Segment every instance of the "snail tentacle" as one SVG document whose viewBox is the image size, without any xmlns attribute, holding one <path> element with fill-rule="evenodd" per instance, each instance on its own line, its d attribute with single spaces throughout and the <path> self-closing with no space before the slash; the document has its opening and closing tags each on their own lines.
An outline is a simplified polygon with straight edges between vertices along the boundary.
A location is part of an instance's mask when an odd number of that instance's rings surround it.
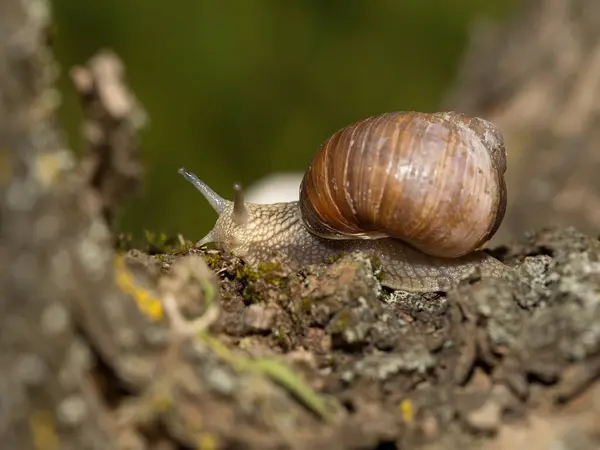
<svg viewBox="0 0 600 450">
<path fill-rule="evenodd" d="M 220 196 L 214 191 L 204 182 L 199 179 L 196 175 L 185 168 L 182 167 L 177 171 L 198 190 L 206 199 L 214 210 L 220 215 L 222 212 L 231 202 Z"/>
<path fill-rule="evenodd" d="M 219 216 L 232 204 L 232 202 L 221 197 L 204 182 L 199 179 L 196 175 L 185 168 L 182 167 L 177 171 L 200 192 L 209 203 Z M 218 241 L 218 239 L 216 226 L 195 244 L 199 246 Z"/>
<path fill-rule="evenodd" d="M 234 183 L 234 194 L 233 209 L 232 220 L 239 226 L 245 225 L 248 221 L 248 212 L 244 202 L 244 197 L 243 190 L 240 183 Z"/>
</svg>

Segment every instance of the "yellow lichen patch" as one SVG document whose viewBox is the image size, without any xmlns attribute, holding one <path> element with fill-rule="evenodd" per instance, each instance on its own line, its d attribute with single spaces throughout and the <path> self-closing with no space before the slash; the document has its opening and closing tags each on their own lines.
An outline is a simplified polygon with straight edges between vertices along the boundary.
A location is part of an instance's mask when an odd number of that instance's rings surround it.
<svg viewBox="0 0 600 450">
<path fill-rule="evenodd" d="M 164 316 L 164 312 L 161 300 L 146 289 L 137 285 L 132 274 L 126 269 L 123 256 L 117 255 L 115 258 L 115 271 L 116 283 L 122 291 L 133 297 L 140 311 L 152 320 L 156 321 L 161 320 Z"/>
<path fill-rule="evenodd" d="M 200 434 L 198 438 L 196 448 L 199 450 L 216 450 L 218 447 L 218 439 L 216 435 L 208 432 L 205 432 Z"/>
<path fill-rule="evenodd" d="M 33 443 L 36 450 L 58 450 L 60 447 L 60 442 L 55 427 L 52 415 L 49 411 L 34 411 L 30 417 L 30 426 Z"/>
<path fill-rule="evenodd" d="M 408 399 L 405 399 L 400 403 L 399 408 L 401 412 L 402 416 L 402 419 L 406 422 L 412 422 L 414 419 L 414 407 L 412 401 Z"/>
<path fill-rule="evenodd" d="M 248 350 L 252 348 L 253 343 L 252 339 L 248 337 L 245 337 L 240 340 L 238 345 L 240 349 L 244 350 Z"/>
<path fill-rule="evenodd" d="M 62 173 L 67 170 L 72 166 L 73 162 L 68 153 L 60 150 L 59 152 L 47 153 L 38 156 L 35 162 L 35 176 L 37 180 L 44 188 L 48 188 L 58 177 Z"/>
<path fill-rule="evenodd" d="M 173 405 L 173 398 L 167 394 L 160 393 L 162 394 L 157 394 L 152 397 L 153 405 L 156 411 L 164 412 L 169 410 Z"/>
</svg>

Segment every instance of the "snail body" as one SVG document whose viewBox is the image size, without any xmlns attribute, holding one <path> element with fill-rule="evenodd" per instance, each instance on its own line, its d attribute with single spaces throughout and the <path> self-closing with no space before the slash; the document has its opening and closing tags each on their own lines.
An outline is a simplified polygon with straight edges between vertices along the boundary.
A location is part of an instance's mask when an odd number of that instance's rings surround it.
<svg viewBox="0 0 600 450">
<path fill-rule="evenodd" d="M 477 268 L 483 276 L 501 276 L 507 266 L 479 249 L 495 234 L 503 219 L 506 206 L 506 187 L 504 179 L 506 153 L 502 136 L 494 125 L 482 119 L 455 112 L 432 113 L 396 112 L 367 118 L 339 130 L 323 143 L 308 167 L 301 184 L 299 201 L 264 205 L 244 202 L 242 189 L 236 184 L 234 202 L 221 198 L 193 174 L 184 169 L 179 171 L 202 192 L 219 215 L 214 228 L 198 244 L 212 243 L 253 265 L 278 253 L 298 265 L 326 263 L 341 253 L 361 252 L 381 260 L 384 277 L 382 283 L 390 288 L 414 291 L 446 290 Z"/>
</svg>

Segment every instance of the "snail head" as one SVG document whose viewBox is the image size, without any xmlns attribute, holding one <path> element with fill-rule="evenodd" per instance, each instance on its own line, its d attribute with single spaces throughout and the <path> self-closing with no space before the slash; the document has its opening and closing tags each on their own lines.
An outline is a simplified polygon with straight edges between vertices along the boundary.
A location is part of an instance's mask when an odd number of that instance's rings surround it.
<svg viewBox="0 0 600 450">
<path fill-rule="evenodd" d="M 290 228 L 290 222 L 297 222 L 297 202 L 270 204 L 257 204 L 245 202 L 243 191 L 240 183 L 234 183 L 234 197 L 233 201 L 222 198 L 193 173 L 184 168 L 180 168 L 179 173 L 197 189 L 206 199 L 218 215 L 218 219 L 210 232 L 197 242 L 198 247 L 213 242 L 218 248 L 242 258 L 268 248 L 276 250 L 280 247 L 279 242 L 284 242 L 286 235 L 285 230 Z"/>
</svg>

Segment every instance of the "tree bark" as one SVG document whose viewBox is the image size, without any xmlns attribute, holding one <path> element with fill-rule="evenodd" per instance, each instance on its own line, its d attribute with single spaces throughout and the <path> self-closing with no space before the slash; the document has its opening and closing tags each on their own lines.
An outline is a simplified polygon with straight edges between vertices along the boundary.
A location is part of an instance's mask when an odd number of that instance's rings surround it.
<svg viewBox="0 0 600 450">
<path fill-rule="evenodd" d="M 91 302 L 102 300 L 100 287 L 106 279 L 111 246 L 102 245 L 109 237 L 105 225 L 96 218 L 94 200 L 78 188 L 78 183 L 66 174 L 75 163 L 72 155 L 63 142 L 56 124 L 55 112 L 59 96 L 53 85 L 57 68 L 48 49 L 50 17 L 49 4 L 45 1 L 0 1 L 0 193 L 2 213 L 1 229 L 0 270 L 0 389 L 2 412 L 0 419 L 0 440 L 4 448 L 95 449 L 117 448 L 107 425 L 106 407 L 87 376 L 91 363 L 89 349 L 76 334 L 69 306 L 82 297 Z"/>
<path fill-rule="evenodd" d="M 456 82 L 443 103 L 443 107 L 485 117 L 498 125 L 506 138 L 508 157 L 507 179 L 509 203 L 504 225 L 493 242 L 506 242 L 528 231 L 551 225 L 572 225 L 587 233 L 600 234 L 600 226 L 600 103 L 600 2 L 593 0 L 529 0 L 523 2 L 518 12 L 505 24 L 495 26 L 485 23 L 476 24 Z"/>
<path fill-rule="evenodd" d="M 464 385 L 481 352 L 489 370 L 504 355 L 515 363 L 525 353 L 527 366 L 514 373 L 507 363 L 503 370 L 528 388 L 529 373 L 550 381 L 577 356 L 582 360 L 597 350 L 596 335 L 588 334 L 585 325 L 594 322 L 592 301 L 556 301 L 545 271 L 550 264 L 539 248 L 551 248 L 560 269 L 583 278 L 555 295 L 572 297 L 598 291 L 582 256 L 575 267 L 563 253 L 598 254 L 598 244 L 579 236 L 537 238 L 519 254 L 536 254 L 523 271 L 539 283 L 466 284 L 450 295 L 443 320 L 420 321 L 437 297 L 417 297 L 412 317 L 393 303 L 412 304 L 406 299 L 382 303 L 374 286 L 376 276 L 354 260 L 340 260 L 328 272 L 299 274 L 279 268 L 270 280 L 245 272 L 240 262 L 190 248 L 156 259 L 136 251 L 117 255 L 108 225 L 120 201 L 140 182 L 137 133 L 144 122 L 143 110 L 127 87 L 117 56 L 103 52 L 71 73 L 83 101 L 88 152 L 80 164 L 64 143 L 56 119 L 55 63 L 49 48 L 50 4 L 43 0 L 0 2 L 0 279 L 0 443 L 7 449 L 175 449 L 182 445 L 197 448 L 373 448 L 425 435 L 442 436 L 437 421 L 447 424 L 458 415 L 453 394 L 462 388 L 431 366 L 444 357 L 452 368 L 458 352 L 429 340 L 432 330 L 454 323 L 448 336 L 475 340 L 462 364 L 458 383 Z M 509 186 L 513 200 L 505 228 L 511 232 L 549 222 L 550 215 L 581 201 L 574 217 L 593 227 L 599 209 L 590 208 L 598 191 L 596 142 L 600 137 L 597 106 L 600 5 L 592 0 L 532 0 L 505 29 L 476 36 L 459 81 L 446 104 L 496 121 L 506 134 L 510 158 Z M 600 365 L 594 361 L 581 365 L 560 395 L 567 397 L 591 382 Z M 502 340 L 494 353 L 489 347 L 488 322 L 497 336 L 500 328 L 521 337 L 516 344 Z M 248 306 L 238 298 L 259 292 L 268 300 Z M 527 309 L 549 300 L 546 314 L 529 315 Z M 254 339 L 255 353 L 242 349 L 245 335 Z M 571 339 L 556 356 L 556 341 Z M 459 316 L 469 310 L 474 319 L 470 325 Z M 325 371 L 314 362 L 324 354 Z M 419 411 L 409 398 L 424 400 Z M 302 368 L 310 382 L 289 366 Z M 211 271 L 204 260 L 218 261 Z M 518 308 L 513 298 L 529 301 Z M 436 419 L 430 411 L 447 411 Z M 318 390 L 336 393 L 325 398 Z M 464 325 L 480 327 L 476 334 Z M 442 437 L 438 447 L 449 447 Z"/>
<path fill-rule="evenodd" d="M 116 255 L 108 223 L 120 200 L 136 186 L 141 175 L 136 136 L 145 114 L 125 84 L 122 63 L 112 54 L 103 52 L 72 72 L 74 83 L 81 95 L 86 117 L 84 129 L 89 151 L 79 164 L 63 141 L 55 116 L 59 96 L 53 85 L 57 69 L 48 45 L 51 19 L 48 1 L 37 0 L 28 2 L 0 2 L 0 197 L 2 212 L 1 230 L 0 313 L 0 441 L 3 447 L 14 449 L 172 449 L 179 444 L 215 449 L 218 442 L 241 443 L 251 440 L 264 448 L 279 448 L 290 439 L 284 429 L 291 424 L 312 429 L 306 439 L 316 439 L 327 424 L 318 417 L 325 413 L 321 400 L 282 365 L 274 362 L 248 360 L 204 333 L 218 318 L 219 293 L 215 275 L 200 256 L 185 258 L 164 276 L 161 262 L 136 252 Z M 252 386 L 223 395 L 224 380 L 233 387 Z M 188 323 L 180 309 L 198 318 Z M 256 405 L 242 416 L 240 405 Z M 299 402 L 290 390 L 306 401 Z"/>
</svg>

